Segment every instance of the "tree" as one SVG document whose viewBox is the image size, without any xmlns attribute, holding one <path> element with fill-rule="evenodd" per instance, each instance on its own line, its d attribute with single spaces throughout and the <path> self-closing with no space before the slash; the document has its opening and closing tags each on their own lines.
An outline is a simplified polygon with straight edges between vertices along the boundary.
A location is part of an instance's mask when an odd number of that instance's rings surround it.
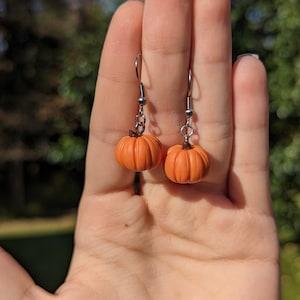
<svg viewBox="0 0 300 300">
<path fill-rule="evenodd" d="M 47 150 L 47 139 L 51 133 L 50 124 L 56 110 L 55 106 L 59 100 L 55 92 L 55 87 L 59 70 L 59 54 L 60 42 L 58 38 L 50 34 L 39 32 L 36 27 L 36 12 L 32 2 L 3 1 L 4 12 L 1 21 L 1 37 L 3 46 L 1 56 L 1 107 L 0 111 L 1 121 L 0 155 L 2 163 L 5 162 L 8 175 L 8 183 L 10 187 L 12 201 L 15 210 L 21 209 L 25 202 L 24 173 L 23 161 L 38 160 L 44 156 Z"/>
<path fill-rule="evenodd" d="M 0 164 L 4 173 L 9 174 L 1 181 L 9 186 L 10 196 L 2 195 L 1 199 L 13 203 L 14 210 L 22 210 L 25 204 L 26 192 L 24 184 L 24 163 L 31 162 L 39 163 L 46 161 L 53 164 L 66 163 L 70 166 L 83 165 L 90 110 L 96 78 L 101 45 L 106 30 L 110 15 L 106 13 L 105 7 L 98 1 L 72 1 L 60 0 L 50 1 L 34 0 L 25 2 L 2 0 L 1 4 L 2 10 L 0 22 L 0 70 L 1 74 L 0 85 L 1 90 L 0 101 L 0 116 L 1 120 L 0 135 Z M 2 193 L 9 192 L 2 189 Z"/>
</svg>

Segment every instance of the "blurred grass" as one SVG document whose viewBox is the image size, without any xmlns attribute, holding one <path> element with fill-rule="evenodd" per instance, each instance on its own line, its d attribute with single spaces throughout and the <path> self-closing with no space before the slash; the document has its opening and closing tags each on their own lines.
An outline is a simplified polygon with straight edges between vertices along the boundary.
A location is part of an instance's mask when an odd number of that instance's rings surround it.
<svg viewBox="0 0 300 300">
<path fill-rule="evenodd" d="M 17 238 L 29 236 L 43 236 L 52 235 L 57 233 L 59 234 L 72 232 L 74 230 L 76 217 L 75 213 L 71 213 L 66 215 L 55 218 L 42 218 L 20 219 L 0 222 L 0 239 L 7 238 Z"/>
<path fill-rule="evenodd" d="M 67 272 L 72 253 L 73 243 L 73 234 L 75 223 L 76 214 L 70 214 L 58 218 L 46 219 L 20 220 L 4 222 L 0 223 L 0 245 L 12 254 L 29 272 L 38 284 L 52 292 L 62 283 Z M 282 294 L 282 300 L 300 300 L 300 245 L 296 243 L 286 243 L 282 245 L 281 254 L 281 272 Z"/>
</svg>

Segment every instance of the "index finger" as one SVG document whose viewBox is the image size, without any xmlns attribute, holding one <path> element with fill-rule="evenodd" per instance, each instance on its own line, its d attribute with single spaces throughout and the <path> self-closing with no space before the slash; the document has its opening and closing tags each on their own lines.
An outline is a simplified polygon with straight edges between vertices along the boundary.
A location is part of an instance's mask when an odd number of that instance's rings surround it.
<svg viewBox="0 0 300 300">
<path fill-rule="evenodd" d="M 106 38 L 102 54 L 97 83 L 95 96 L 90 125 L 90 131 L 86 163 L 86 177 L 84 193 L 93 194 L 99 194 L 128 188 L 133 189 L 134 173 L 124 169 L 118 165 L 115 159 L 114 152 L 115 146 L 120 138 L 128 133 L 129 129 L 134 125 L 134 118 L 138 96 L 138 82 L 136 77 L 134 65 L 136 54 L 141 51 L 141 33 L 142 25 L 143 3 L 136 1 L 128 1 L 119 8 L 112 19 Z"/>
</svg>

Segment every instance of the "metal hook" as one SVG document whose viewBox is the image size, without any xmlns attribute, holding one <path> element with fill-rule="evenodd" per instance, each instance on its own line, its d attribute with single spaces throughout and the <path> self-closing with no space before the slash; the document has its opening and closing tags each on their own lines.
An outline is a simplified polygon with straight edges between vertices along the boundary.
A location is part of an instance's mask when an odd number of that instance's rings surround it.
<svg viewBox="0 0 300 300">
<path fill-rule="evenodd" d="M 140 94 L 141 98 L 145 98 L 144 86 L 141 80 L 141 77 L 139 69 L 140 69 L 139 64 L 139 58 L 143 56 L 141 55 L 143 54 L 139 53 L 136 55 L 135 64 L 136 75 L 139 82 L 140 90 Z"/>
<path fill-rule="evenodd" d="M 191 117 L 193 113 L 192 100 L 192 95 L 191 97 L 192 91 L 192 73 L 191 69 L 189 69 L 188 80 L 188 90 L 186 102 L 186 112 L 187 116 Z"/>
<path fill-rule="evenodd" d="M 141 136 L 145 130 L 146 117 L 144 113 L 144 105 L 146 105 L 146 100 L 145 95 L 144 86 L 141 80 L 141 75 L 139 63 L 139 60 L 142 55 L 143 54 L 139 53 L 136 55 L 135 64 L 135 69 L 137 78 L 139 82 L 140 96 L 138 100 L 139 107 L 138 112 L 135 117 L 135 131 L 131 131 L 130 135 L 131 133 L 135 136 Z"/>
<path fill-rule="evenodd" d="M 141 82 L 141 78 L 139 68 L 139 58 L 143 56 L 141 55 L 143 54 L 139 53 L 136 55 L 135 63 L 135 67 L 137 79 L 140 81 L 138 82 Z"/>
<path fill-rule="evenodd" d="M 188 78 L 188 89 L 186 101 L 186 109 L 185 113 L 186 117 L 186 121 L 185 125 L 182 126 L 180 130 L 181 135 L 184 137 L 185 144 L 189 144 L 189 140 L 192 135 L 193 135 L 194 131 L 193 127 L 191 125 L 191 119 L 193 115 L 192 96 L 192 73 L 191 69 L 189 69 Z"/>
<path fill-rule="evenodd" d="M 190 97 L 192 92 L 191 90 L 192 88 L 192 71 L 193 70 L 189 69 L 188 80 L 188 97 Z"/>
</svg>

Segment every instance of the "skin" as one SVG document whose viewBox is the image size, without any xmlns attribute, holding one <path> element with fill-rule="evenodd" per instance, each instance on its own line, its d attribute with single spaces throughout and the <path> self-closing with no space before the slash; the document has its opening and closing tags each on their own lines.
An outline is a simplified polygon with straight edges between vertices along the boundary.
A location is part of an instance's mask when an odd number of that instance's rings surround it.
<svg viewBox="0 0 300 300">
<path fill-rule="evenodd" d="M 1 298 L 12 300 L 62 300 L 93 299 L 128 300 L 136 299 L 175 300 L 217 299 L 270 300 L 279 299 L 279 256 L 277 232 L 272 212 L 269 184 L 268 147 L 268 100 L 266 71 L 262 63 L 253 56 L 244 56 L 237 59 L 232 68 L 231 51 L 230 2 L 226 0 L 147 0 L 143 2 L 129 1 L 120 7 L 112 20 L 102 54 L 91 121 L 86 167 L 86 179 L 78 214 L 73 257 L 65 283 L 52 295 L 35 285 L 29 275 L 4 250 L 0 251 L 0 279 Z M 184 110 L 189 66 L 193 72 L 192 92 L 195 114 L 193 118 L 194 135 L 191 142 L 202 146 L 209 153 L 211 164 L 210 172 L 202 183 L 191 185 L 172 184 L 165 176 L 162 167 L 142 173 L 141 195 L 135 195 L 133 185 L 134 173 L 119 166 L 114 157 L 114 148 L 119 139 L 133 127 L 139 93 L 134 67 L 134 62 L 137 52 L 143 53 L 141 77 L 144 84 L 148 102 L 145 108 L 148 119 L 146 126 L 148 132 L 157 136 L 165 148 L 183 141 L 178 130 L 184 122 Z"/>
</svg>

